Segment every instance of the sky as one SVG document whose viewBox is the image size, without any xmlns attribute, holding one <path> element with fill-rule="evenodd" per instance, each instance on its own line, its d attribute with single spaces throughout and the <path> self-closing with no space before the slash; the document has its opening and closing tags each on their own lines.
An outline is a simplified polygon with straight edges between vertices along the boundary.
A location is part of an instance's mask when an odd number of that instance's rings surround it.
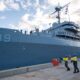
<svg viewBox="0 0 80 80">
<path fill-rule="evenodd" d="M 8 28 L 22 30 L 20 29 L 28 31 L 36 29 L 35 28 L 35 27 L 40 29 L 41 30 L 46 29 L 52 25 L 49 24 L 53 24 L 52 23 L 57 21 L 56 18 L 56 13 L 53 15 L 50 14 L 53 13 L 55 10 L 55 8 L 58 4 L 59 2 L 59 5 L 63 6 L 68 3 L 70 2 L 70 4 L 62 10 L 61 17 L 61 21 L 69 20 L 70 17 L 70 21 L 77 22 L 75 23 L 80 23 L 80 5 L 79 7 L 80 3 L 80 0 L 0 0 L 0 27 L 3 28 Z M 68 6 L 68 10 L 67 12 L 69 13 L 65 14 L 66 10 L 66 9 Z"/>
</svg>

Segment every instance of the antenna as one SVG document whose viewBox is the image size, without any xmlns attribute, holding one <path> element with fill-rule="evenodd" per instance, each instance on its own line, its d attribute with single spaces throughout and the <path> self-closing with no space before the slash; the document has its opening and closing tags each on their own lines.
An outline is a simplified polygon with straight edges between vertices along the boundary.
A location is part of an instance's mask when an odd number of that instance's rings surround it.
<svg viewBox="0 0 80 80">
<path fill-rule="evenodd" d="M 57 17 L 56 17 L 58 20 L 59 25 L 60 23 L 61 18 L 60 15 L 60 11 L 70 4 L 72 2 L 70 2 L 65 5 L 61 7 L 59 2 L 57 7 L 55 7 L 55 11 L 49 15 L 51 15 L 57 13 Z"/>
<path fill-rule="evenodd" d="M 57 17 L 58 20 L 59 25 L 60 23 L 60 13 L 61 9 L 60 4 L 59 2 L 57 7 L 55 7 L 55 9 L 57 13 L 56 19 Z"/>
</svg>

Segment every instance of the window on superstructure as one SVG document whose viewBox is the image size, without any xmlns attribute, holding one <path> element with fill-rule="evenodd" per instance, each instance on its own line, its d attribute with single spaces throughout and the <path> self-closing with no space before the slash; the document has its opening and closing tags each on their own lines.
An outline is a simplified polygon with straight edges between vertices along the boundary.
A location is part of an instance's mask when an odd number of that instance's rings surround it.
<svg viewBox="0 0 80 80">
<path fill-rule="evenodd" d="M 73 36 L 61 35 L 56 35 L 57 37 L 65 39 L 69 39 L 76 40 L 80 40 L 80 37 Z"/>
</svg>

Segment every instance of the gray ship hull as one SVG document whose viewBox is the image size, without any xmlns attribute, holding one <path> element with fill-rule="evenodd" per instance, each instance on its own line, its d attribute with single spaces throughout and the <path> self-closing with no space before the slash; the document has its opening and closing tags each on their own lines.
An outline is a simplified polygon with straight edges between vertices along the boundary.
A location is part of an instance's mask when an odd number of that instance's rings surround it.
<svg viewBox="0 0 80 80">
<path fill-rule="evenodd" d="M 79 45 L 78 47 L 73 46 L 57 45 L 53 44 L 55 45 L 51 44 L 53 45 L 49 44 L 51 45 L 47 44 L 33 43 L 25 42 L 27 43 L 23 42 L 25 43 L 21 42 L 23 43 L 19 42 L 0 42 L 0 70 L 14 68 L 23 66 L 27 66 L 39 64 L 50 62 L 51 62 L 51 60 L 55 57 L 60 58 L 58 57 L 63 57 L 67 55 L 71 55 L 75 53 L 77 53 L 78 56 L 80 53 L 80 49 Z"/>
</svg>

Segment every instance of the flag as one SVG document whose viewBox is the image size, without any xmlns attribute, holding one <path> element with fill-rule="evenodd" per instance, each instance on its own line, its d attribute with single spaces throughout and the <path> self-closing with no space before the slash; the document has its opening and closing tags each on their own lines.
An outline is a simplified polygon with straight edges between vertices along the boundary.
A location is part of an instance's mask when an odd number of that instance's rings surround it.
<svg viewBox="0 0 80 80">
<path fill-rule="evenodd" d="M 67 14 L 68 10 L 68 4 L 66 7 L 65 14 Z"/>
</svg>

